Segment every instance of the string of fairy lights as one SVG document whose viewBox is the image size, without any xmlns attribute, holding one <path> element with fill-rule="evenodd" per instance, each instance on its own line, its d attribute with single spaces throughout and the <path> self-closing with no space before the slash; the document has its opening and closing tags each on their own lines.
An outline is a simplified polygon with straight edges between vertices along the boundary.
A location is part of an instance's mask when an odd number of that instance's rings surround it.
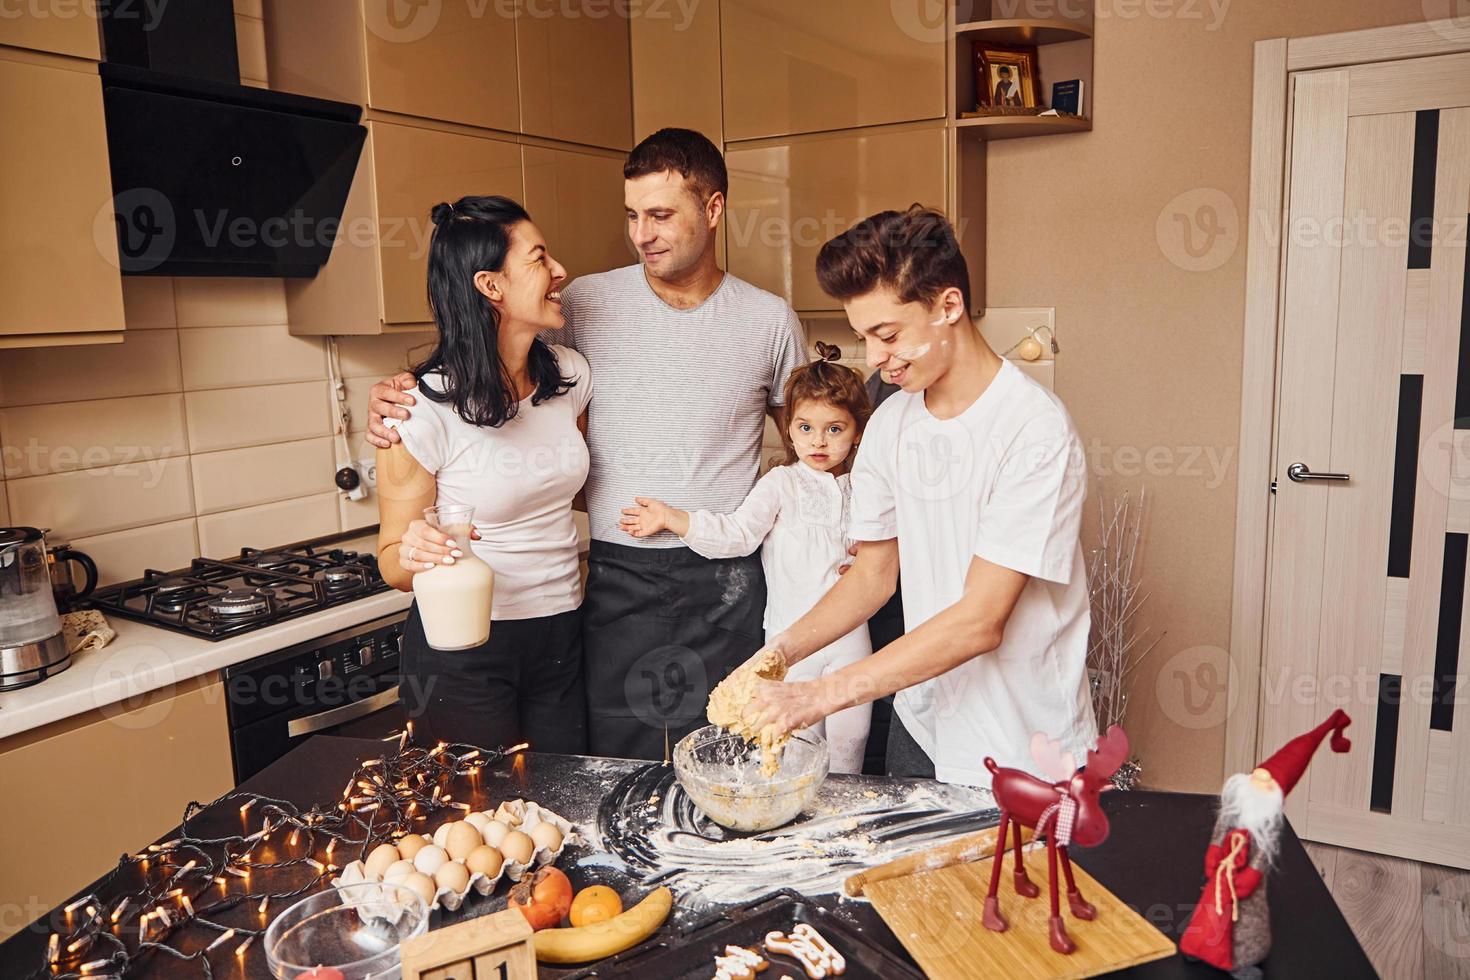
<svg viewBox="0 0 1470 980">
<path fill-rule="evenodd" d="M 338 800 L 303 810 L 289 801 L 235 790 L 207 804 L 190 802 L 185 809 L 177 838 L 125 855 L 93 891 L 62 909 L 69 930 L 51 932 L 42 963 L 30 980 L 119 980 L 148 957 L 161 956 L 194 963 L 208 980 L 218 965 L 237 965 L 265 931 L 269 910 L 324 885 L 343 863 L 363 859 L 376 844 L 396 841 L 439 810 L 471 810 L 471 802 L 454 798 L 455 781 L 527 749 L 526 744 L 499 751 L 458 743 L 440 743 L 432 748 L 415 746 L 410 727 L 394 738 L 396 746 L 381 757 L 364 761 L 353 773 Z M 200 838 L 191 833 L 191 822 L 203 812 L 237 805 L 243 823 L 240 834 Z M 260 924 L 255 928 L 219 923 L 211 917 L 246 904 L 255 906 Z M 135 868 L 143 875 L 145 886 L 112 894 L 112 885 Z M 256 857 L 272 840 L 284 854 L 271 861 Z M 198 940 L 187 953 L 178 942 L 187 935 Z M 187 931 L 204 930 L 202 938 Z M 248 831 L 256 818 L 261 826 Z"/>
</svg>

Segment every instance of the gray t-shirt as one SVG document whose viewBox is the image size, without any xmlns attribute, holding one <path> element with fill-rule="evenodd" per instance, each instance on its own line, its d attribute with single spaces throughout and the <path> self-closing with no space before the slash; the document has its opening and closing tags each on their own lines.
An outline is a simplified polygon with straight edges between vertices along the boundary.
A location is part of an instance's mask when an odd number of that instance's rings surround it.
<svg viewBox="0 0 1470 980">
<path fill-rule="evenodd" d="M 588 441 L 591 459 L 586 491 L 592 539 L 626 545 L 660 548 L 683 546 L 670 531 L 637 540 L 620 529 L 621 509 L 633 505 L 635 496 L 655 497 L 681 509 L 731 512 L 742 503 L 757 481 L 766 407 L 781 405 L 789 372 L 808 360 L 801 323 L 785 301 L 726 272 L 721 284 L 698 308 L 673 309 L 653 292 L 639 264 L 576 279 L 561 292 L 566 326 L 545 336 L 546 341 L 573 347 L 588 360 L 597 389 L 589 409 Z"/>
</svg>

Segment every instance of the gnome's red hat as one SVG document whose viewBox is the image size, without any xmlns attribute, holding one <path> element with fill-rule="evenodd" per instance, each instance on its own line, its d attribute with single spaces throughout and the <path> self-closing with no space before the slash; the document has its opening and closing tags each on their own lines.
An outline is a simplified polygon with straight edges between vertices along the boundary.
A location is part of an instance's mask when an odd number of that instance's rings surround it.
<svg viewBox="0 0 1470 980">
<path fill-rule="evenodd" d="M 1319 745 L 1330 731 L 1332 735 L 1331 746 L 1334 752 L 1345 753 L 1351 748 L 1351 742 L 1342 731 L 1351 724 L 1351 718 L 1339 708 L 1326 720 L 1314 729 L 1289 741 L 1258 767 L 1268 770 L 1279 785 L 1284 796 L 1289 793 L 1306 769 Z"/>
</svg>

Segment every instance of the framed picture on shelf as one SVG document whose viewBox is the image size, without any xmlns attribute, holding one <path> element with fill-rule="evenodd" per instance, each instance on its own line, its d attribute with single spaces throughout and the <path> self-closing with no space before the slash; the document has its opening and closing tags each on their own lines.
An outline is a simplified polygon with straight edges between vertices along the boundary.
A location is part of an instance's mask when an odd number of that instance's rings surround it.
<svg viewBox="0 0 1470 980">
<path fill-rule="evenodd" d="M 976 44 L 974 48 L 978 110 L 982 113 L 1000 113 L 1039 108 L 1038 92 L 1040 83 L 1038 77 L 1036 49 L 999 47 Z"/>
</svg>

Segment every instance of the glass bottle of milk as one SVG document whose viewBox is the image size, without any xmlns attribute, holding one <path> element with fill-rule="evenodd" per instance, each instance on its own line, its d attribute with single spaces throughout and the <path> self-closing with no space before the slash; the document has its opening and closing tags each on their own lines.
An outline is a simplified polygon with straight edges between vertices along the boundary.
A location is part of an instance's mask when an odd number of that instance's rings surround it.
<svg viewBox="0 0 1470 980">
<path fill-rule="evenodd" d="M 473 648 L 486 642 L 490 635 L 494 574 L 490 566 L 477 556 L 471 546 L 471 531 L 475 509 L 471 506 L 445 505 L 428 508 L 424 511 L 426 521 L 454 541 L 463 555 L 452 564 L 441 564 L 413 575 L 412 586 L 428 644 L 438 650 L 459 650 Z"/>
</svg>

